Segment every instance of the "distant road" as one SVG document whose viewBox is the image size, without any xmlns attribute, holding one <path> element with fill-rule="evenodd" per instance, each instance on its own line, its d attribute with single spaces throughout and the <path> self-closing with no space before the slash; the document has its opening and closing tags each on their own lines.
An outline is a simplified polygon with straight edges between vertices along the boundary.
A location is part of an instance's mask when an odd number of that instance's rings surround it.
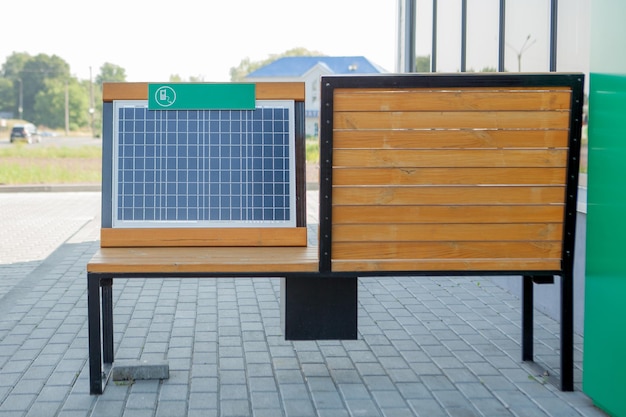
<svg viewBox="0 0 626 417">
<path fill-rule="evenodd" d="M 100 146 L 102 142 L 101 139 L 97 139 L 90 137 L 77 137 L 55 136 L 44 136 L 40 143 L 33 143 L 27 146 L 35 147 L 40 146 L 59 146 L 57 147 L 68 146 L 72 147 L 74 146 L 95 145 Z M 4 138 L 0 140 L 0 147 L 11 146 L 15 146 L 15 144 L 10 143 L 9 139 Z"/>
</svg>

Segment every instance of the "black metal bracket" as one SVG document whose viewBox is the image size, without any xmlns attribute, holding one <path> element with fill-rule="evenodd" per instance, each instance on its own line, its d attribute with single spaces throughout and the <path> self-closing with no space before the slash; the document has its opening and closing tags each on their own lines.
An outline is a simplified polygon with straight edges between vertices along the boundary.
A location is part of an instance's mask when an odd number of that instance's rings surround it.
<svg viewBox="0 0 626 417">
<path fill-rule="evenodd" d="M 113 337 L 113 324 L 112 277 L 104 276 L 89 273 L 87 274 L 88 286 L 88 323 L 90 386 L 90 394 L 102 394 L 110 374 L 111 366 L 114 360 Z"/>
<path fill-rule="evenodd" d="M 357 287 L 357 277 L 338 278 L 321 276 L 316 278 L 308 278 L 290 277 L 282 279 L 281 288 L 281 322 L 286 340 L 355 340 L 357 336 L 357 318 L 358 314 Z"/>
</svg>

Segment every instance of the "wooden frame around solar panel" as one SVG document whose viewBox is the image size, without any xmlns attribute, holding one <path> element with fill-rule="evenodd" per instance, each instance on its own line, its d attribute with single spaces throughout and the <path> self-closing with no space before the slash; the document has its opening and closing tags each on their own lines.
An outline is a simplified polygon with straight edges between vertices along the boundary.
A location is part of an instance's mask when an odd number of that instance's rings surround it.
<svg viewBox="0 0 626 417">
<path fill-rule="evenodd" d="M 161 110 L 151 111 L 152 120 L 143 120 L 147 112 L 148 83 L 104 83 L 103 88 L 103 166 L 101 247 L 193 246 L 306 246 L 305 158 L 304 141 L 304 83 L 259 83 L 255 84 L 257 108 L 284 109 L 289 119 L 283 122 L 291 137 L 287 147 L 282 146 L 275 149 L 288 149 L 289 155 L 276 156 L 276 160 L 290 165 L 283 170 L 256 168 L 262 154 L 252 155 L 252 137 L 263 142 L 262 133 L 274 129 L 272 120 L 252 120 L 251 111 L 211 110 L 198 115 L 201 111 L 175 111 Z M 219 171 L 211 171 L 208 161 L 211 141 L 231 135 L 230 131 L 209 133 L 203 128 L 190 134 L 182 119 L 207 117 L 201 122 L 208 127 L 215 115 L 229 129 L 229 117 L 245 119 L 231 137 L 249 137 L 249 143 L 241 145 L 240 163 L 236 161 L 237 155 L 229 155 L 231 163 L 222 158 L 213 159 L 219 163 L 239 164 L 233 175 L 246 182 L 249 189 L 263 187 L 267 190 L 284 189 L 284 196 L 268 196 L 264 199 L 257 193 L 255 203 L 262 200 L 281 207 L 273 214 L 264 215 L 258 207 L 243 208 L 245 197 L 226 195 L 222 201 L 226 205 L 232 202 L 239 205 L 229 213 L 224 209 L 226 219 L 215 220 L 208 214 L 209 198 L 218 201 L 219 195 L 211 196 L 212 189 L 219 186 L 221 176 L 230 176 L 229 165 Z M 137 107 L 135 119 L 122 120 L 122 113 L 133 107 Z M 271 184 L 276 175 L 282 175 L 285 182 L 284 186 Z M 248 164 L 248 179 L 241 179 L 241 164 Z M 217 142 L 213 148 L 221 152 L 233 148 Z M 126 152 L 121 144 L 123 134 L 130 135 Z M 128 187 L 141 188 L 141 192 L 124 194 Z M 255 143 L 255 149 L 271 149 L 266 143 Z M 185 149 L 196 149 L 192 158 L 186 159 Z M 186 212 L 179 217 L 176 211 L 179 201 Z M 200 186 L 205 187 L 203 202 L 198 197 Z M 207 209 L 203 219 L 197 214 L 200 209 Z M 187 137 L 195 141 L 194 146 L 187 146 Z M 256 176 L 266 174 L 267 178 L 257 181 Z M 154 136 L 163 138 L 163 142 L 155 143 Z M 222 187 L 239 187 L 232 182 Z M 198 142 L 202 142 L 203 151 L 198 151 Z M 191 169 L 181 164 L 197 164 Z M 187 177 L 187 171 L 194 175 L 193 180 Z M 160 187 L 161 197 L 153 191 Z M 139 216 L 135 219 L 132 206 Z M 179 178 L 167 178 L 178 173 Z M 181 118 L 181 124 L 177 124 L 176 117 Z M 118 178 L 126 173 L 127 179 Z M 130 208 L 124 209 L 125 201 Z M 281 131 L 280 138 L 287 134 Z M 169 203 L 168 210 L 162 207 Z M 214 209 L 215 216 L 221 215 Z"/>
</svg>

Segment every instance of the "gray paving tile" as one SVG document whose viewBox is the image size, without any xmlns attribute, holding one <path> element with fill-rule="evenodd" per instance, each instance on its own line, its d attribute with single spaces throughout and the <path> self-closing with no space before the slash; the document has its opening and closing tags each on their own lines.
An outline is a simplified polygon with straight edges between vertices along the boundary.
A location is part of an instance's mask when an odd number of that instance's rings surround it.
<svg viewBox="0 0 626 417">
<path fill-rule="evenodd" d="M 150 409 L 140 409 L 126 408 L 123 413 L 123 417 L 153 417 L 154 415 L 154 410 Z"/>
<path fill-rule="evenodd" d="M 280 402 L 280 396 L 278 391 L 258 391 L 252 393 L 250 397 L 251 403 L 253 409 L 275 409 Z"/>
<path fill-rule="evenodd" d="M 347 407 L 350 414 L 354 416 L 365 417 L 369 417 L 382 416 L 374 400 L 367 398 L 366 399 L 362 399 L 346 400 Z"/>
<path fill-rule="evenodd" d="M 371 390 L 372 397 L 377 404 L 381 409 L 388 408 L 406 408 L 406 404 L 404 399 L 400 392 L 395 391 L 385 391 Z"/>
<path fill-rule="evenodd" d="M 121 417 L 124 413 L 126 403 L 122 400 L 99 400 L 95 406 L 93 412 L 93 416 L 104 417 Z"/>
<path fill-rule="evenodd" d="M 283 411 L 281 408 L 277 407 L 275 408 L 262 409 L 254 408 L 252 411 L 252 416 L 255 417 L 271 417 L 280 416 L 284 415 Z"/>
<path fill-rule="evenodd" d="M 317 410 L 316 410 L 319 417 L 349 417 L 349 414 L 347 410 L 343 409 L 319 409 Z"/>
<path fill-rule="evenodd" d="M 156 413 L 156 417 L 178 417 L 187 413 L 188 406 L 186 401 L 160 401 L 157 407 Z"/>
<path fill-rule="evenodd" d="M 246 400 L 227 400 L 225 401 L 220 401 L 220 415 L 224 417 L 243 417 L 248 416 L 251 414 L 249 402 Z"/>
<path fill-rule="evenodd" d="M 116 280 L 114 286 L 115 358 L 168 359 L 172 372 L 168 380 L 116 385 L 110 382 L 103 396 L 88 395 L 85 264 L 99 244 L 99 193 L 15 197 L 0 200 L 0 208 L 51 198 L 49 218 L 11 226 L 25 228 L 24 236 L 43 232 L 58 235 L 41 241 L 31 257 L 16 259 L 0 258 L 0 394 L 0 416 L 38 416 L 56 409 L 59 416 L 292 416 L 519 416 L 604 416 L 582 392 L 563 393 L 534 379 L 530 368 L 519 362 L 519 300 L 487 280 L 475 278 L 368 278 L 359 280 L 359 341 L 285 342 L 280 325 L 280 281 L 271 279 L 165 280 Z M 535 316 L 541 342 L 536 345 L 537 358 L 558 369 L 558 323 L 537 312 Z M 577 384 L 579 390 L 583 338 L 576 336 Z M 78 220 L 64 222 L 70 212 Z"/>
</svg>

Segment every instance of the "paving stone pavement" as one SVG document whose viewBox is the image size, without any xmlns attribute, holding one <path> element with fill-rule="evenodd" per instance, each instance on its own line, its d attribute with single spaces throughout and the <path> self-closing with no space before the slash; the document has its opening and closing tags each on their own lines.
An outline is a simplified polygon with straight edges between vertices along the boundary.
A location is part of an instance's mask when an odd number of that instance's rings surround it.
<svg viewBox="0 0 626 417">
<path fill-rule="evenodd" d="M 280 280 L 265 278 L 214 279 L 114 280 L 115 359 L 169 361 L 170 379 L 162 381 L 137 381 L 131 384 L 109 384 L 102 396 L 89 396 L 85 265 L 99 245 L 99 193 L 82 193 L 0 194 L 0 282 L 0 416 L 100 416 L 104 417 L 229 416 L 450 416 L 518 416 L 604 416 L 581 391 L 582 337 L 576 336 L 576 392 L 560 393 L 537 368 L 520 362 L 520 301 L 487 278 L 407 277 L 366 278 L 359 281 L 359 341 L 285 342 L 280 329 Z M 558 323 L 536 311 L 535 346 L 537 360 L 558 376 Z M 316 194 L 309 192 L 309 222 L 316 222 Z"/>
<path fill-rule="evenodd" d="M 74 233 L 83 226 L 100 214 L 100 192 L 82 193 L 45 193 L 0 193 L 0 222 L 2 226 L 0 238 L 0 296 L 4 295 Z"/>
</svg>

